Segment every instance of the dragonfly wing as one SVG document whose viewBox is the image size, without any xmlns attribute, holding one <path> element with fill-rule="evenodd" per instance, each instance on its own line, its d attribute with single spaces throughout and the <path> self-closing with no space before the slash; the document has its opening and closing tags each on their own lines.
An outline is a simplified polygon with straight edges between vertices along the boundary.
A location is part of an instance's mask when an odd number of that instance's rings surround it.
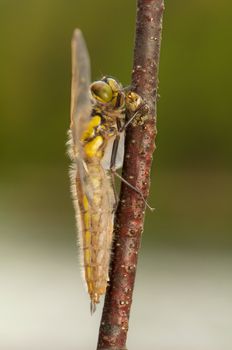
<svg viewBox="0 0 232 350">
<path fill-rule="evenodd" d="M 124 131 L 119 134 L 120 136 L 119 141 L 116 158 L 115 163 L 115 169 L 118 169 L 122 167 L 124 158 L 125 138 L 125 131 Z M 115 141 L 115 137 L 113 137 L 108 140 L 107 145 L 104 152 L 104 155 L 101 161 L 101 164 L 104 169 L 109 170 L 111 165 L 111 159 L 114 141 Z"/>
<path fill-rule="evenodd" d="M 70 129 L 71 129 L 74 146 L 78 152 L 78 145 L 80 138 L 80 136 L 84 128 L 90 117 L 91 111 L 91 105 L 89 93 L 90 77 L 90 61 L 88 51 L 82 32 L 78 29 L 76 29 L 73 34 L 72 41 L 72 72 L 71 95 L 71 122 Z"/>
<path fill-rule="evenodd" d="M 123 165 L 124 156 L 125 144 L 125 131 L 124 131 L 120 133 L 120 138 L 117 152 L 116 161 L 116 169 L 121 168 Z"/>
</svg>

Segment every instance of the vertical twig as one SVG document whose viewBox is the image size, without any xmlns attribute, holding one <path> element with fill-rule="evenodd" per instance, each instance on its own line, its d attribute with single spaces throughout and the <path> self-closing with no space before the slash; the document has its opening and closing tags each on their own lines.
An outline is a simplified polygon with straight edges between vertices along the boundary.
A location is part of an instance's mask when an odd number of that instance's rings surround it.
<svg viewBox="0 0 232 350">
<path fill-rule="evenodd" d="M 158 82 L 158 72 L 164 4 L 164 0 L 137 0 L 137 7 L 136 34 L 135 40 L 134 59 L 132 77 L 132 84 L 133 90 L 143 97 L 149 107 L 149 112 L 142 118 L 142 122 L 135 126 L 131 125 L 127 130 L 125 153 L 125 158 L 123 170 L 123 177 L 142 192 L 145 198 L 148 194 L 150 185 L 150 172 L 153 152 L 155 148 L 154 144 L 156 133 L 156 106 Z M 132 296 L 136 271 L 137 261 L 144 221 L 144 215 L 145 209 L 142 197 L 123 183 L 122 187 L 119 206 L 117 211 L 115 225 L 115 238 L 113 250 L 113 257 L 111 265 L 110 281 L 110 285 L 107 290 L 100 328 L 98 344 L 97 350 L 122 350 L 126 349 L 126 342 L 130 310 L 132 301 Z"/>
</svg>

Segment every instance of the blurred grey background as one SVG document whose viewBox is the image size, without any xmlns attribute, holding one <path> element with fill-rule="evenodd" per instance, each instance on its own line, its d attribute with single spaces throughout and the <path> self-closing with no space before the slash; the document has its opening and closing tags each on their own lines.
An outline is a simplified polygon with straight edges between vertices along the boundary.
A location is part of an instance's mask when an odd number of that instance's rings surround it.
<svg viewBox="0 0 232 350">
<path fill-rule="evenodd" d="M 106 73 L 115 76 L 125 85 L 130 84 L 135 24 L 135 1 L 77 1 L 0 0 L 0 36 L 1 42 L 0 69 L 1 82 L 0 87 L 0 155 L 1 163 L 0 186 L 0 350 L 90 350 L 95 348 L 101 311 L 101 306 L 92 318 L 89 312 L 89 300 L 83 286 L 79 265 L 74 216 L 69 190 L 68 170 L 69 162 L 65 154 L 66 131 L 69 125 L 70 83 L 70 40 L 74 27 L 82 28 L 91 56 L 93 81 Z M 160 68 L 160 98 L 158 106 L 158 126 L 157 149 L 154 156 L 150 202 L 157 210 L 153 213 L 147 212 L 128 339 L 128 348 L 135 350 L 232 350 L 232 283 L 231 279 L 232 259 L 232 218 L 231 107 L 231 61 L 232 57 L 231 36 L 231 19 L 232 3 L 228 0 L 188 0 L 166 1 Z"/>
</svg>

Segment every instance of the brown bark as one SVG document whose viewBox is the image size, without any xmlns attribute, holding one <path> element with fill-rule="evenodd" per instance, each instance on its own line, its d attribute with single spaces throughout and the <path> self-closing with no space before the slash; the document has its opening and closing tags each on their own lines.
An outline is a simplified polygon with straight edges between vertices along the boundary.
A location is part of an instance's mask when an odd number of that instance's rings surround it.
<svg viewBox="0 0 232 350">
<path fill-rule="evenodd" d="M 158 72 L 164 4 L 163 0 L 137 0 L 137 7 L 136 34 L 135 40 L 134 59 L 132 77 L 132 90 L 142 96 L 149 107 L 149 111 L 136 123 L 128 127 L 126 135 L 125 158 L 123 169 L 123 177 L 142 192 L 145 198 L 148 196 L 150 184 L 150 172 L 153 152 L 155 148 L 156 124 L 156 106 L 158 82 Z M 140 195 L 123 183 L 122 184 L 120 199 L 115 221 L 115 236 L 111 266 L 110 284 L 107 290 L 100 328 L 97 350 L 125 350 L 132 297 L 136 272 L 137 262 L 144 222 L 145 205 Z"/>
</svg>

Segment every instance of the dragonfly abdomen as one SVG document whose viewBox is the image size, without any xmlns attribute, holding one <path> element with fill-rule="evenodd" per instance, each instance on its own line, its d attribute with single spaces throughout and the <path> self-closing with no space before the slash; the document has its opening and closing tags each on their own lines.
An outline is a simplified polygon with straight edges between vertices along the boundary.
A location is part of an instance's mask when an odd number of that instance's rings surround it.
<svg viewBox="0 0 232 350">
<path fill-rule="evenodd" d="M 82 193 L 82 203 L 80 203 L 82 224 L 83 229 L 81 233 L 83 245 L 83 263 L 85 278 L 87 284 L 88 292 L 92 301 L 94 304 L 99 302 L 99 297 L 105 293 L 108 279 L 108 269 L 110 260 L 113 226 L 113 206 L 114 196 L 110 186 L 110 181 L 106 173 L 100 164 L 88 164 L 88 170 L 89 176 L 87 181 L 83 182 L 81 191 Z M 77 189 L 82 185 L 79 182 Z"/>
</svg>

